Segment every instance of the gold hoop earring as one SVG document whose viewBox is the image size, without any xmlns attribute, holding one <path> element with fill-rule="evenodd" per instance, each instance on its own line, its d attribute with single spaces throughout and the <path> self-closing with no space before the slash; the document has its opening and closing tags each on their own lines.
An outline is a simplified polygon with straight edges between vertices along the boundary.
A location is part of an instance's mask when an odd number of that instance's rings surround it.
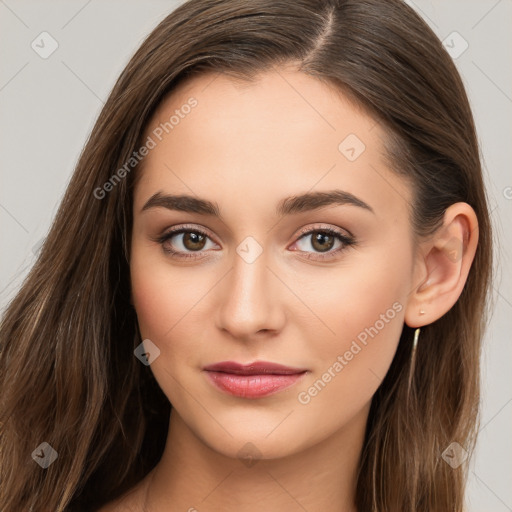
<svg viewBox="0 0 512 512">
<path fill-rule="evenodd" d="M 414 333 L 413 344 L 413 345 L 411 353 L 410 364 L 408 384 L 408 391 L 410 391 L 413 375 L 415 367 L 416 357 L 416 351 L 420 332 L 421 328 L 417 328 Z"/>
</svg>

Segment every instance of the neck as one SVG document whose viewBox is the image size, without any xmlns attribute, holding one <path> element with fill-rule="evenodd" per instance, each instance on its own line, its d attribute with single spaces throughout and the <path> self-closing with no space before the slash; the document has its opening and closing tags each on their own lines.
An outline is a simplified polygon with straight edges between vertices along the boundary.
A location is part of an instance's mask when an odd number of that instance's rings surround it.
<svg viewBox="0 0 512 512">
<path fill-rule="evenodd" d="M 283 510 L 302 512 L 357 512 L 354 502 L 357 469 L 363 443 L 369 404 L 350 423 L 321 442 L 302 451 L 277 459 L 241 458 L 226 457 L 209 447 L 190 430 L 175 410 L 171 413 L 168 437 L 162 459 L 151 472 L 146 491 L 144 512 L 178 511 L 199 512 L 210 510 L 236 510 L 242 512 L 279 512 Z M 246 445 L 244 453 L 250 454 L 252 445 Z"/>
</svg>

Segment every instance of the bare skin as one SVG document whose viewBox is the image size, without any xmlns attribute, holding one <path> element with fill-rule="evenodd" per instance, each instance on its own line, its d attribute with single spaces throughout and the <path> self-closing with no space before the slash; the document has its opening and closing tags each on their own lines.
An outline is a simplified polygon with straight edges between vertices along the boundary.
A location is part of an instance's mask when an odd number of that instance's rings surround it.
<svg viewBox="0 0 512 512">
<path fill-rule="evenodd" d="M 166 448 L 158 465 L 135 489 L 100 512 L 123 511 L 264 511 L 355 512 L 356 475 L 371 400 L 393 359 L 404 323 L 413 328 L 428 324 L 443 316 L 457 300 L 466 280 L 479 237 L 475 213 L 467 203 L 455 203 L 445 213 L 445 223 L 435 236 L 415 246 L 409 220 L 412 192 L 405 181 L 385 166 L 383 157 L 385 130 L 331 87 L 290 67 L 266 72 L 253 84 L 242 84 L 222 75 L 206 74 L 180 85 L 160 106 L 149 124 L 146 137 L 193 96 L 198 104 L 147 154 L 134 195 L 134 218 L 131 261 L 132 296 L 142 335 L 157 346 L 161 353 L 151 364 L 151 371 L 173 406 Z M 212 385 L 202 367 L 225 360 L 241 362 L 270 361 L 309 370 L 301 381 L 274 395 L 253 399 L 231 396 Z M 274 210 L 285 197 L 343 189 L 361 202 L 330 205 L 279 216 Z M 159 207 L 142 208 L 157 193 L 201 197 L 217 204 L 222 217 Z M 155 240 L 171 228 L 185 226 L 191 232 L 207 235 L 200 249 L 181 233 L 161 243 Z M 314 234 L 328 228 L 355 241 L 350 245 L 333 235 L 314 245 Z M 262 251 L 250 264 L 243 254 Z M 461 257 L 448 257 L 455 246 Z M 182 257 L 170 255 L 165 248 L 177 251 Z"/>
</svg>

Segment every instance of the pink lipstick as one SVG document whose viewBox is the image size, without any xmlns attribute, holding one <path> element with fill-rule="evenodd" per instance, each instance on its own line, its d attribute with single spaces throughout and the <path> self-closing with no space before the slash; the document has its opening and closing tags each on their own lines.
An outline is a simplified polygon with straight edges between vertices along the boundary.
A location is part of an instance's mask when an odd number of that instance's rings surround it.
<svg viewBox="0 0 512 512">
<path fill-rule="evenodd" d="M 212 384 L 222 391 L 235 396 L 251 399 L 255 399 L 271 395 L 290 387 L 301 379 L 307 373 L 308 369 L 290 367 L 271 362 L 259 361 L 244 365 L 231 361 L 226 361 L 207 366 L 203 368 Z"/>
</svg>

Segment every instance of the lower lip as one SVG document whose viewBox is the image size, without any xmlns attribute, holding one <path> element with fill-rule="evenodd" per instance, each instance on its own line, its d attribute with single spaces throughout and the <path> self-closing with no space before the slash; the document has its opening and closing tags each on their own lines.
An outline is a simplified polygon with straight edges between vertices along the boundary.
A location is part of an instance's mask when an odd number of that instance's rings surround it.
<svg viewBox="0 0 512 512">
<path fill-rule="evenodd" d="M 253 399 L 271 395 L 288 388 L 302 379 L 306 372 L 295 374 L 270 374 L 244 375 L 211 371 L 206 371 L 209 379 L 217 388 L 229 394 L 240 397 Z"/>
</svg>

